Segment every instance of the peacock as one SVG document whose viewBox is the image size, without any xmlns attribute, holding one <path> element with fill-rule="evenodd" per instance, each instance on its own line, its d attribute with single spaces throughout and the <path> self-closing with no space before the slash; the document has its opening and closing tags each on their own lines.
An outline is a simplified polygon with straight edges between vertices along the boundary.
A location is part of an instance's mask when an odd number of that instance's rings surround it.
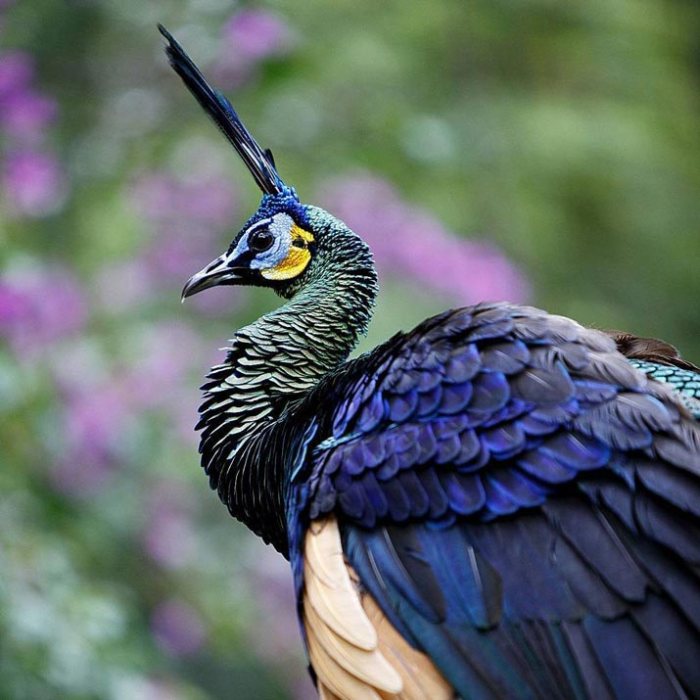
<svg viewBox="0 0 700 700">
<path fill-rule="evenodd" d="M 615 337 L 532 307 L 503 303 L 482 303 L 437 314 L 353 360 L 347 357 L 368 326 L 378 288 L 372 254 L 360 237 L 328 212 L 303 202 L 280 176 L 270 151 L 260 148 L 225 97 L 211 87 L 177 41 L 161 26 L 170 64 L 241 157 L 263 194 L 261 204 L 223 253 L 185 283 L 183 299 L 219 284 L 270 287 L 285 303 L 234 334 L 224 362 L 210 369 L 200 410 L 201 462 L 212 486 L 233 515 L 290 561 L 302 637 L 318 693 L 327 699 L 560 698 L 687 698 L 700 696 L 700 428 L 670 387 L 646 374 L 680 366 L 659 356 L 636 368 L 617 350 Z"/>
</svg>

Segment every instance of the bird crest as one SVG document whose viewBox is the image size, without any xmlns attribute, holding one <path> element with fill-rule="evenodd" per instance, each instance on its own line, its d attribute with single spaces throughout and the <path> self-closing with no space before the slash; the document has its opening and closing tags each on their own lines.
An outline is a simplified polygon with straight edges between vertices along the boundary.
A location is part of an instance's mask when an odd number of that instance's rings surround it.
<svg viewBox="0 0 700 700">
<path fill-rule="evenodd" d="M 233 146 L 240 156 L 263 193 L 267 195 L 289 197 L 298 201 L 294 190 L 286 185 L 277 171 L 271 151 L 267 149 L 262 149 L 242 122 L 228 99 L 220 92 L 210 86 L 196 65 L 182 47 L 160 23 L 158 29 L 168 42 L 166 51 L 170 64 L 202 107 L 212 119 Z"/>
<path fill-rule="evenodd" d="M 307 215 L 294 189 L 285 184 L 278 172 L 270 149 L 263 149 L 242 122 L 229 100 L 217 90 L 209 85 L 196 65 L 177 41 L 163 26 L 159 24 L 159 30 L 168 42 L 166 51 L 170 64 L 202 107 L 234 147 L 263 193 L 262 201 L 254 215 L 248 220 L 225 253 L 217 258 L 190 279 L 183 290 L 183 299 L 215 285 L 255 284 L 262 286 L 272 286 L 300 277 L 311 261 L 315 237 L 307 228 Z"/>
</svg>

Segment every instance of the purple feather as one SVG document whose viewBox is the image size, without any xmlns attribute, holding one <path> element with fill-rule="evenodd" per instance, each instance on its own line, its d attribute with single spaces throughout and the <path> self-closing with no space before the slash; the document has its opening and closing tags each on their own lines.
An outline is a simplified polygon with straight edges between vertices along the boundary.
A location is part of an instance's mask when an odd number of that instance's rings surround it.
<svg viewBox="0 0 700 700">
<path fill-rule="evenodd" d="M 481 360 L 478 349 L 475 344 L 469 344 L 449 359 L 444 369 L 445 381 L 460 384 L 473 378 L 477 373 L 481 366 Z"/>
<path fill-rule="evenodd" d="M 553 456 L 538 450 L 533 450 L 518 458 L 517 463 L 520 468 L 527 473 L 545 482 L 552 483 L 561 483 L 569 481 L 576 476 L 577 471 L 563 464 Z"/>
<path fill-rule="evenodd" d="M 436 413 L 443 399 L 443 391 L 439 384 L 431 390 L 425 393 L 421 393 L 419 396 L 419 401 L 417 413 L 418 417 L 426 417 Z"/>
<path fill-rule="evenodd" d="M 607 464 L 611 456 L 610 448 L 598 439 L 569 433 L 561 433 L 547 440 L 540 449 L 542 453 L 552 456 L 564 465 L 572 469 L 583 470 L 599 468 Z"/>
<path fill-rule="evenodd" d="M 509 423 L 484 431 L 481 439 L 484 445 L 492 454 L 496 458 L 503 458 L 514 455 L 521 451 L 525 444 L 525 434 L 521 427 L 518 423 Z"/>
<path fill-rule="evenodd" d="M 464 475 L 451 472 L 439 472 L 439 477 L 448 499 L 450 507 L 457 513 L 463 515 L 469 515 L 478 511 L 485 503 L 486 495 L 479 475 L 474 474 Z"/>
<path fill-rule="evenodd" d="M 415 412 L 418 405 L 418 394 L 415 389 L 409 392 L 401 395 L 391 396 L 389 400 L 389 416 L 392 421 L 399 423 L 403 422 L 410 418 Z"/>
<path fill-rule="evenodd" d="M 477 376 L 473 383 L 473 394 L 469 406 L 470 412 L 483 412 L 492 413 L 504 407 L 510 396 L 510 389 L 509 384 L 505 377 L 502 373 L 496 372 L 494 373 L 482 373 Z"/>
<path fill-rule="evenodd" d="M 454 461 L 456 465 L 462 465 L 466 464 L 475 458 L 482 451 L 482 443 L 474 430 L 466 430 L 460 434 L 460 451 Z"/>
<path fill-rule="evenodd" d="M 521 340 L 513 340 L 515 341 L 498 343 L 484 348 L 481 353 L 483 366 L 489 368 L 489 370 L 502 372 L 505 374 L 512 374 L 521 370 L 529 360 L 530 354 L 526 345 Z"/>
<path fill-rule="evenodd" d="M 415 471 L 410 470 L 402 472 L 398 478 L 410 505 L 411 517 L 424 517 L 428 512 L 430 508 L 430 498 L 422 482 L 417 475 Z"/>
<path fill-rule="evenodd" d="M 445 464 L 453 461 L 459 454 L 461 450 L 462 443 L 459 435 L 451 435 L 438 442 L 438 448 L 437 453 L 435 456 L 435 462 L 438 464 Z"/>
<path fill-rule="evenodd" d="M 385 417 L 386 410 L 383 398 L 381 393 L 376 393 L 363 408 L 357 423 L 358 430 L 366 433 L 376 428 Z"/>
<path fill-rule="evenodd" d="M 458 413 L 464 409 L 469 403 L 472 397 L 473 391 L 472 384 L 467 382 L 460 384 L 446 384 L 443 389 L 440 410 L 441 414 L 453 415 Z"/>
</svg>

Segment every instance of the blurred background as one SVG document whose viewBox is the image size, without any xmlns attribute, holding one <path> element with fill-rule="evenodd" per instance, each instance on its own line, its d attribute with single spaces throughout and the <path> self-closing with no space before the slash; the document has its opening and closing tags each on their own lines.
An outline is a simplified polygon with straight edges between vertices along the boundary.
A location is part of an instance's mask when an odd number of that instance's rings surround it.
<svg viewBox="0 0 700 700">
<path fill-rule="evenodd" d="M 155 23 L 163 22 L 231 99 L 262 144 L 273 149 L 282 175 L 306 201 L 321 204 L 343 218 L 372 244 L 381 273 L 381 302 L 365 348 L 447 306 L 497 299 L 532 302 L 590 325 L 664 337 L 697 363 L 700 357 L 700 5 L 690 0 L 595 0 L 577 4 L 542 0 L 390 0 L 282 0 L 247 4 L 221 0 L 0 2 L 0 698 L 150 699 L 313 698 L 297 631 L 287 564 L 230 518 L 199 469 L 194 426 L 203 376 L 235 330 L 278 303 L 268 291 L 215 288 L 181 306 L 178 294 L 187 278 L 221 252 L 258 203 L 259 192 L 239 161 L 168 67 Z"/>
</svg>

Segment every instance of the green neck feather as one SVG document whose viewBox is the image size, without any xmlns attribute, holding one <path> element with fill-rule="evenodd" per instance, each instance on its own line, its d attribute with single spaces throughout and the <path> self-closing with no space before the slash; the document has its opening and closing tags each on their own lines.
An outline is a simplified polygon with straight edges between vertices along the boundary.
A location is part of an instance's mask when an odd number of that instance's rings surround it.
<svg viewBox="0 0 700 700">
<path fill-rule="evenodd" d="M 200 413 L 202 464 L 233 516 L 242 520 L 254 531 L 283 551 L 286 547 L 282 516 L 284 512 L 283 495 L 285 478 L 292 455 L 274 452 L 275 439 L 270 432 L 282 430 L 286 411 L 302 398 L 324 377 L 342 364 L 368 326 L 377 292 L 377 278 L 369 248 L 353 233 L 336 221 L 333 230 L 318 231 L 318 249 L 307 273 L 290 301 L 235 334 L 225 363 L 212 369 Z"/>
</svg>

